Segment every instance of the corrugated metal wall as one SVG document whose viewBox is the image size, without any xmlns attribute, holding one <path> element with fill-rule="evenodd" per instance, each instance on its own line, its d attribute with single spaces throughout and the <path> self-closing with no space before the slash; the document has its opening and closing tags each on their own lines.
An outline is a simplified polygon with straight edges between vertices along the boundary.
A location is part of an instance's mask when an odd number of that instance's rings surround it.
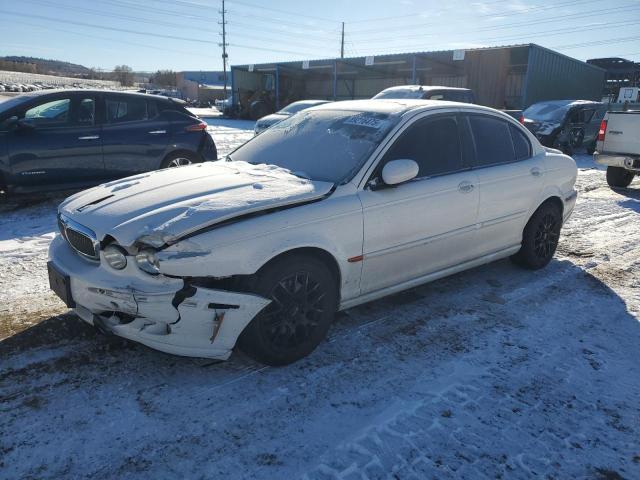
<svg viewBox="0 0 640 480">
<path fill-rule="evenodd" d="M 496 108 L 504 108 L 506 84 L 510 65 L 510 49 L 489 49 L 485 50 L 470 50 L 465 53 L 464 67 L 468 80 L 468 88 L 473 89 L 477 103 Z"/>
<path fill-rule="evenodd" d="M 599 68 L 536 45 L 531 45 L 530 48 L 525 91 L 523 95 L 523 109 L 534 103 L 545 100 L 566 99 L 600 100 L 605 78 L 605 71 Z"/>
</svg>

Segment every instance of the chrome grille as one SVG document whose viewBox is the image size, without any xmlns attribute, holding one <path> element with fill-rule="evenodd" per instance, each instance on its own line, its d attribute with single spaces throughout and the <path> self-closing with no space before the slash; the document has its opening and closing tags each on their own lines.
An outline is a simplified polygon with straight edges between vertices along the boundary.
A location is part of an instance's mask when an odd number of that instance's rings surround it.
<svg viewBox="0 0 640 480">
<path fill-rule="evenodd" d="M 92 260 L 99 260 L 99 244 L 94 233 L 89 229 L 62 215 L 59 215 L 58 220 L 60 230 L 62 235 L 73 249 L 81 255 Z"/>
</svg>

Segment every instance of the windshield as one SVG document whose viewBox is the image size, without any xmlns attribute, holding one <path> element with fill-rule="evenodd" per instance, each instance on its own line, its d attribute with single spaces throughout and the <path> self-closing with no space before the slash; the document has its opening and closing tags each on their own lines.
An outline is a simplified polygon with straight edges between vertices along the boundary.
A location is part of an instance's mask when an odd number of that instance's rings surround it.
<svg viewBox="0 0 640 480">
<path fill-rule="evenodd" d="M 380 113 L 329 110 L 310 110 L 295 115 L 275 125 L 234 151 L 228 160 L 243 161 L 254 164 L 270 164 L 285 168 L 297 175 L 308 179 L 338 183 L 350 179 L 361 167 L 370 155 L 391 129 L 399 120 L 400 116 Z"/>
<path fill-rule="evenodd" d="M 569 105 L 565 104 L 545 103 L 540 103 L 532 105 L 523 112 L 524 118 L 542 122 L 561 121 L 569 108 Z"/>
<path fill-rule="evenodd" d="M 278 113 L 293 114 L 310 107 L 320 104 L 305 102 L 295 102 L 280 110 Z"/>
<path fill-rule="evenodd" d="M 374 99 L 421 99 L 424 93 L 424 90 L 410 89 L 391 89 L 387 90 L 384 90 L 372 98 Z"/>
<path fill-rule="evenodd" d="M 31 96 L 24 95 L 22 96 L 18 96 L 4 100 L 0 101 L 0 113 L 6 112 L 14 107 L 34 98 Z"/>
</svg>

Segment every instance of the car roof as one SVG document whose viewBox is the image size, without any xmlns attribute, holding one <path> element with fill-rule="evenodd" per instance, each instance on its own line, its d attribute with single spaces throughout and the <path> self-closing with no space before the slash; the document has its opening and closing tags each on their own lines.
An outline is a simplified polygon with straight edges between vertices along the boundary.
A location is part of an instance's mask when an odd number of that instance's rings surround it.
<svg viewBox="0 0 640 480">
<path fill-rule="evenodd" d="M 601 102 L 587 100 L 563 99 L 565 100 L 553 100 L 536 102 L 534 105 L 542 104 L 563 106 L 586 105 L 605 105 Z"/>
<path fill-rule="evenodd" d="M 400 86 L 395 86 L 382 90 L 386 92 L 389 91 L 425 91 L 425 92 L 437 90 L 462 91 L 466 92 L 470 92 L 471 90 L 467 88 L 451 87 L 447 86 L 419 85 L 404 85 Z"/>
<path fill-rule="evenodd" d="M 423 110 L 428 110 L 446 107 L 489 113 L 502 113 L 495 109 L 474 104 L 439 100 L 407 99 L 368 99 L 364 100 L 352 100 L 333 102 L 313 107 L 309 110 L 324 110 L 333 111 L 340 110 L 345 111 L 364 112 L 388 114 L 403 114 L 410 111 Z M 503 114 L 507 117 L 512 118 L 505 114 Z"/>
<path fill-rule="evenodd" d="M 329 100 L 319 100 L 309 99 L 307 100 L 301 100 L 293 102 L 288 105 L 299 104 L 318 105 L 326 103 L 331 103 L 331 101 Z"/>
<path fill-rule="evenodd" d="M 27 97 L 31 98 L 53 94 L 66 93 L 95 94 L 99 94 L 108 93 L 121 95 L 134 96 L 145 98 L 151 97 L 157 100 L 166 101 L 170 101 L 182 104 L 185 101 L 175 98 L 166 97 L 164 96 L 145 93 L 141 93 L 133 91 L 102 89 L 81 89 L 54 89 L 42 90 L 30 92 L 26 92 L 20 95 L 20 97 Z"/>
</svg>

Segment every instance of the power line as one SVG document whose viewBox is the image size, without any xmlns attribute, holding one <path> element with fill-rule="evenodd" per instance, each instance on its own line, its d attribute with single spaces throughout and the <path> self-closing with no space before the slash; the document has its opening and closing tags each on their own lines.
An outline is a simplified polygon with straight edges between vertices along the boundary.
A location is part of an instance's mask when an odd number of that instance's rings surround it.
<svg viewBox="0 0 640 480">
<path fill-rule="evenodd" d="M 551 18 L 533 19 L 531 20 L 499 25 L 477 28 L 474 31 L 478 32 L 504 29 L 513 27 L 534 25 L 559 21 L 563 19 L 572 18 L 582 18 L 590 16 L 606 14 L 607 15 L 636 9 L 640 7 L 637 2 L 633 4 L 616 7 L 612 7 L 604 9 L 600 9 L 572 14 L 559 15 L 555 15 Z M 409 29 L 423 28 L 426 26 L 442 26 L 441 22 L 433 22 L 431 23 L 426 23 L 407 25 L 403 25 L 395 27 L 405 31 Z M 374 30 L 350 31 L 351 35 L 361 35 L 366 32 L 379 31 L 378 28 Z M 450 29 L 450 24 L 445 27 Z"/>
<path fill-rule="evenodd" d="M 133 16 L 123 14 L 119 14 L 81 7 L 65 5 L 55 2 L 44 0 L 26 0 L 26 1 L 43 5 L 56 7 L 56 9 L 61 9 L 70 10 L 76 12 L 82 12 L 103 17 L 107 17 L 133 21 L 137 23 L 144 23 L 146 24 L 166 26 L 171 28 L 186 29 L 192 30 L 192 27 L 183 23 L 181 24 L 174 23 L 157 20 L 151 20 Z"/>
<path fill-rule="evenodd" d="M 130 29 L 110 27 L 88 23 L 62 19 L 40 15 L 32 14 L 26 14 L 4 10 L 0 10 L 3 14 L 29 18 L 35 18 L 43 20 L 80 26 L 125 33 L 129 33 L 137 35 L 148 36 L 167 39 L 178 40 L 208 44 L 215 44 L 215 42 L 199 39 L 163 34 L 158 34 L 150 32 L 142 32 Z"/>
<path fill-rule="evenodd" d="M 300 17 L 313 19 L 315 20 L 334 23 L 338 23 L 338 21 L 334 19 L 330 19 L 323 17 L 315 16 L 306 14 L 294 13 L 288 11 L 264 6 L 238 0 L 232 0 L 232 5 L 234 4 L 241 5 L 247 7 L 260 9 L 275 12 L 292 16 L 296 16 Z"/>
</svg>

